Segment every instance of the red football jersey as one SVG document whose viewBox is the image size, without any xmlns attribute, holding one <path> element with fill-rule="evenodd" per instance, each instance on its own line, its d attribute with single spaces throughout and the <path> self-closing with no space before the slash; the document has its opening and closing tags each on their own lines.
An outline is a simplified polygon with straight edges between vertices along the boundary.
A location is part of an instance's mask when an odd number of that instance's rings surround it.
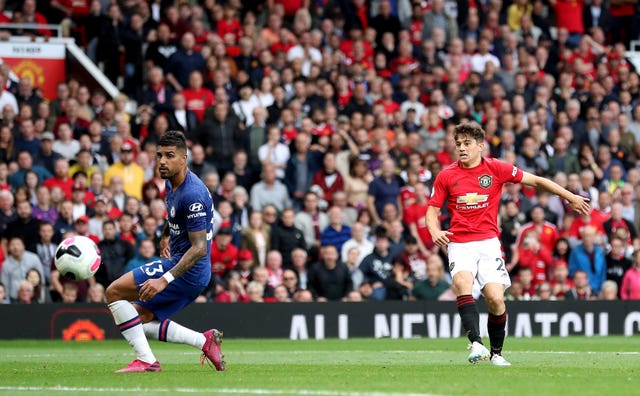
<svg viewBox="0 0 640 396">
<path fill-rule="evenodd" d="M 523 171 L 515 166 L 492 158 L 482 158 L 481 163 L 473 168 L 462 168 L 458 160 L 437 174 L 429 206 L 441 208 L 446 204 L 451 217 L 449 232 L 453 233 L 448 239 L 453 242 L 468 242 L 488 239 L 500 236 L 497 219 L 503 184 L 508 183 L 519 183 L 523 177 Z"/>
</svg>

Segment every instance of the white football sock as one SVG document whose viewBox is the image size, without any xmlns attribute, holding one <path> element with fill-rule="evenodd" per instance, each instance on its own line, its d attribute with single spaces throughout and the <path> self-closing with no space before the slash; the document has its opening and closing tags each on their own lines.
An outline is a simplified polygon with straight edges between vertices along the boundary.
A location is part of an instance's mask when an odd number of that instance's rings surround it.
<svg viewBox="0 0 640 396">
<path fill-rule="evenodd" d="M 167 342 L 190 345 L 201 350 L 206 340 L 205 336 L 203 334 L 187 328 L 175 322 L 168 319 L 166 319 L 161 322 L 157 320 L 152 321 L 143 325 L 144 331 L 149 338 Z"/>
<path fill-rule="evenodd" d="M 124 337 L 134 349 L 138 359 L 147 363 L 154 363 L 156 359 L 150 347 L 144 332 L 140 318 L 134 306 L 130 302 L 123 300 L 118 300 L 108 305 L 116 324 Z"/>
</svg>

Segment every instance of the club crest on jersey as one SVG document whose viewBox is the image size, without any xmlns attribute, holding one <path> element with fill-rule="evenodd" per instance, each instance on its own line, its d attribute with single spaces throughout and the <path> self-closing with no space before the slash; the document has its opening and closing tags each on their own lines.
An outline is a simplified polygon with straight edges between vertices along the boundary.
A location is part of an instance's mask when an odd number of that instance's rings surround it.
<svg viewBox="0 0 640 396">
<path fill-rule="evenodd" d="M 175 217 L 175 208 L 173 205 L 170 210 L 170 215 L 171 217 Z"/>
<path fill-rule="evenodd" d="M 483 175 L 478 178 L 480 187 L 485 188 L 485 189 L 490 187 L 492 184 L 492 176 L 486 174 L 484 175 Z"/>
</svg>

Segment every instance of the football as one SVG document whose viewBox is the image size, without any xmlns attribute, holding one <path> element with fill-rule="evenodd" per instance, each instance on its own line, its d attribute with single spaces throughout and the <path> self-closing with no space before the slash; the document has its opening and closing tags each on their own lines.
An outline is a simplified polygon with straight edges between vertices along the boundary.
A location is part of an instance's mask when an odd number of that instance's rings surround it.
<svg viewBox="0 0 640 396">
<path fill-rule="evenodd" d="M 89 278 L 95 274 L 99 267 L 101 262 L 100 250 L 90 238 L 82 236 L 72 236 L 61 242 L 56 249 L 54 262 L 57 269 L 64 278 L 72 280 L 84 280 Z"/>
</svg>

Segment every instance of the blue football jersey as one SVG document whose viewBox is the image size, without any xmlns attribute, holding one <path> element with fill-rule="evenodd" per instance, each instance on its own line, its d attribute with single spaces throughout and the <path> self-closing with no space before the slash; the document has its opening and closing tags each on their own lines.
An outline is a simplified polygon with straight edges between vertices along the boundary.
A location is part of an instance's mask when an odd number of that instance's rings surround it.
<svg viewBox="0 0 640 396">
<path fill-rule="evenodd" d="M 166 180 L 166 199 L 168 214 L 168 221 L 170 240 L 170 249 L 172 261 L 176 264 L 184 254 L 191 247 L 188 232 L 206 231 L 207 243 L 207 254 L 182 276 L 196 284 L 208 284 L 211 274 L 210 251 L 214 227 L 217 228 L 214 204 L 210 192 L 204 184 L 193 172 L 189 171 L 184 182 L 173 192 L 170 182 Z"/>
</svg>

